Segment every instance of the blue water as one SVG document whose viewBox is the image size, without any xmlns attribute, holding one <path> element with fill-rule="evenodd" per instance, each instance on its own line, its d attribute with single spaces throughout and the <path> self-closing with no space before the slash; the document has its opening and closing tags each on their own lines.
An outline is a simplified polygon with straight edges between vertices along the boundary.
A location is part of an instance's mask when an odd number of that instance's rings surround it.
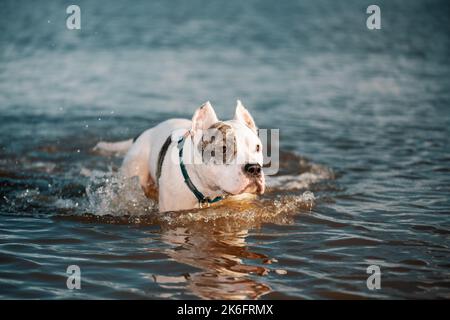
<svg viewBox="0 0 450 320">
<path fill-rule="evenodd" d="M 449 4 L 445 1 L 376 1 L 381 8 L 382 30 L 367 30 L 366 25 L 368 1 L 142 1 L 76 1 L 81 8 L 81 30 L 68 30 L 65 25 L 67 1 L 1 1 L 0 6 L 0 298 L 111 298 L 115 299 L 242 298 L 450 298 L 449 264 L 450 204 L 450 78 Z M 97 154 L 91 150 L 98 141 L 127 139 L 170 117 L 191 117 L 194 110 L 206 100 L 211 100 L 220 118 L 231 118 L 237 98 L 243 101 L 261 128 L 279 128 L 283 154 L 281 175 L 272 179 L 267 194 L 250 205 L 185 214 L 157 215 L 138 191 L 130 187 L 118 195 L 110 184 L 122 158 Z M 66 289 L 66 267 L 72 264 L 81 266 L 82 290 Z M 366 287 L 368 265 L 381 267 L 381 289 L 372 291 Z M 305 200 L 304 192 L 314 192 L 314 205 Z"/>
</svg>

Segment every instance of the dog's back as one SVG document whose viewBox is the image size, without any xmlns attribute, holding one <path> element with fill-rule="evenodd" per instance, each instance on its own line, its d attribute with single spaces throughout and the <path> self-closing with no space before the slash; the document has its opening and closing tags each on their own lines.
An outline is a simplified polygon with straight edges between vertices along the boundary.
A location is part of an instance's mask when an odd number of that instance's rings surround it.
<svg viewBox="0 0 450 320">
<path fill-rule="evenodd" d="M 183 129 L 188 130 L 191 125 L 191 121 L 186 119 L 170 119 L 160 123 L 156 126 L 145 131 L 137 138 L 128 151 L 124 159 L 121 170 L 124 175 L 128 177 L 137 176 L 141 177 L 150 174 L 151 178 L 155 180 L 156 174 L 156 170 L 159 153 L 168 137 L 176 130 Z"/>
</svg>

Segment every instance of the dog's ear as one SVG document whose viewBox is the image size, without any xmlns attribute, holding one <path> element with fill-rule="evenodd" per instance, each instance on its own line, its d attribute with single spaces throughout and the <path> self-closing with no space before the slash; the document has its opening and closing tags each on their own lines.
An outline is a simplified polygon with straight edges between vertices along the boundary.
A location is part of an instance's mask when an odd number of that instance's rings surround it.
<svg viewBox="0 0 450 320">
<path fill-rule="evenodd" d="M 250 114 L 248 110 L 244 107 L 240 100 L 237 100 L 237 102 L 235 114 L 234 119 L 240 121 L 250 128 L 251 130 L 257 134 L 257 128 L 255 122 L 253 118 Z"/>
<path fill-rule="evenodd" d="M 206 130 L 212 126 L 215 123 L 219 121 L 213 108 L 209 101 L 205 103 L 196 110 L 193 116 L 192 121 L 192 129 L 191 129 L 194 133 L 198 130 Z"/>
</svg>

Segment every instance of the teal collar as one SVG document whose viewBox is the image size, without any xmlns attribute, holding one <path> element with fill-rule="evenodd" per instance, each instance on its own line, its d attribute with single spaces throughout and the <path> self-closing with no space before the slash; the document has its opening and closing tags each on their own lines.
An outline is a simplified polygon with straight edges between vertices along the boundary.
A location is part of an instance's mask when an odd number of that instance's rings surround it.
<svg viewBox="0 0 450 320">
<path fill-rule="evenodd" d="M 177 146 L 179 150 L 179 156 L 180 168 L 185 182 L 188 187 L 198 200 L 200 207 L 201 207 L 205 204 L 209 205 L 210 204 L 215 203 L 226 198 L 223 196 L 218 196 L 212 199 L 202 194 L 195 186 L 192 182 L 189 176 L 183 161 L 183 147 L 187 137 L 188 137 L 190 132 L 189 131 L 181 137 L 178 141 Z"/>
</svg>

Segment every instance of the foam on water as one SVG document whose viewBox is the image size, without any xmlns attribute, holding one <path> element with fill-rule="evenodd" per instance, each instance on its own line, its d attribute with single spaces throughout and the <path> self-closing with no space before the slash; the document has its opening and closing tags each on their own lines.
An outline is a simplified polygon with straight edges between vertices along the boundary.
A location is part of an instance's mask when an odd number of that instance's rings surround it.
<svg viewBox="0 0 450 320">
<path fill-rule="evenodd" d="M 268 188 L 280 190 L 294 190 L 305 189 L 309 188 L 313 184 L 319 182 L 323 180 L 334 179 L 334 174 L 332 170 L 324 166 L 314 163 L 310 165 L 309 171 L 298 174 L 293 174 L 274 176 L 268 176 L 266 180 L 266 185 Z"/>
</svg>

